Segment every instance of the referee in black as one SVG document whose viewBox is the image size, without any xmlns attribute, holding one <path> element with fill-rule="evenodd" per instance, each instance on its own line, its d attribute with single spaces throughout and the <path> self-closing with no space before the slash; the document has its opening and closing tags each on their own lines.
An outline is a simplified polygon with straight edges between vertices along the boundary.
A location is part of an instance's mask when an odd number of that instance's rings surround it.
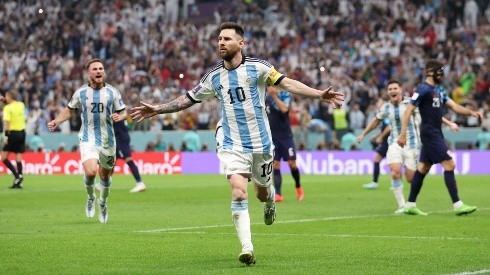
<svg viewBox="0 0 490 275">
<path fill-rule="evenodd" d="M 22 188 L 23 174 L 22 159 L 22 155 L 25 151 L 26 134 L 25 131 L 26 120 L 24 103 L 15 100 L 13 92 L 6 92 L 5 97 L 0 96 L 0 100 L 4 101 L 5 105 L 3 109 L 3 126 L 4 132 L 2 136 L 3 138 L 3 149 L 1 155 L 1 159 L 7 168 L 11 171 L 15 178 L 11 187 L 9 188 Z M 17 168 L 16 169 L 8 159 L 10 153 L 15 153 L 15 159 Z"/>
</svg>

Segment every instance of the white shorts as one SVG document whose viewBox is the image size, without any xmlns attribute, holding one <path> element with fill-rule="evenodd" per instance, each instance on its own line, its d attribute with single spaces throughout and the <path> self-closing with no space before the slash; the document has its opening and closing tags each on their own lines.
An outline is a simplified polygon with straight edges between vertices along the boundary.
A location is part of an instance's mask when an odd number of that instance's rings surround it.
<svg viewBox="0 0 490 275">
<path fill-rule="evenodd" d="M 224 171 L 226 175 L 241 174 L 248 174 L 249 176 L 258 186 L 265 187 L 269 186 L 272 182 L 272 174 L 273 154 L 261 154 L 245 153 L 237 151 L 220 149 L 218 152 L 218 156 L 224 167 Z"/>
<path fill-rule="evenodd" d="M 86 143 L 80 143 L 80 149 L 81 159 L 82 163 L 90 159 L 97 159 L 100 166 L 101 166 L 107 169 L 112 169 L 114 166 L 116 158 L 116 147 L 106 147 L 108 148 L 101 147 L 97 147 L 93 145 Z"/>
<path fill-rule="evenodd" d="M 389 145 L 387 153 L 387 163 L 392 164 L 399 163 L 403 165 L 408 169 L 414 171 L 416 170 L 418 161 L 419 149 L 409 149 L 405 147 L 404 148 L 400 147 L 397 143 L 392 143 L 394 144 Z"/>
</svg>

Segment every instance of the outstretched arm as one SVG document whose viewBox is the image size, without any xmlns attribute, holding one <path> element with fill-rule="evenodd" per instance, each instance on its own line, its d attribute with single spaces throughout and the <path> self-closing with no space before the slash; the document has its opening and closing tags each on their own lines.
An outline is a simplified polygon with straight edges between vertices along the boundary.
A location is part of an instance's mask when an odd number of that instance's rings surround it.
<svg viewBox="0 0 490 275">
<path fill-rule="evenodd" d="M 131 108 L 131 117 L 138 122 L 144 121 L 143 120 L 154 116 L 158 114 L 171 113 L 180 111 L 188 108 L 195 104 L 187 95 L 183 95 L 170 102 L 158 105 L 151 105 L 144 102 L 140 102 L 142 106 L 136 107 Z"/>
<path fill-rule="evenodd" d="M 296 94 L 315 98 L 320 99 L 330 104 L 335 108 L 340 107 L 344 100 L 344 94 L 333 90 L 331 86 L 325 90 L 320 90 L 312 88 L 296 80 L 285 77 L 281 81 L 277 86 L 289 92 Z"/>
</svg>

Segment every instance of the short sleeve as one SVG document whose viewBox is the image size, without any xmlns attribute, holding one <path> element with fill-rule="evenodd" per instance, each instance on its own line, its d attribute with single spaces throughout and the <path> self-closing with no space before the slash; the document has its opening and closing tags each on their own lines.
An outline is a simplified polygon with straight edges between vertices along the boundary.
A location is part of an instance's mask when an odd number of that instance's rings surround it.
<svg viewBox="0 0 490 275">
<path fill-rule="evenodd" d="M 113 105 L 116 112 L 119 112 L 125 109 L 126 107 L 122 99 L 121 95 L 118 90 L 115 94 L 114 99 L 114 105 Z"/>
<path fill-rule="evenodd" d="M 376 114 L 376 118 L 381 121 L 388 117 L 388 113 L 387 111 L 389 106 L 388 106 L 387 103 L 383 104 Z"/>
<path fill-rule="evenodd" d="M 77 109 L 79 108 L 81 104 L 80 97 L 80 90 L 76 90 L 68 104 L 68 107 L 71 109 Z"/>
</svg>

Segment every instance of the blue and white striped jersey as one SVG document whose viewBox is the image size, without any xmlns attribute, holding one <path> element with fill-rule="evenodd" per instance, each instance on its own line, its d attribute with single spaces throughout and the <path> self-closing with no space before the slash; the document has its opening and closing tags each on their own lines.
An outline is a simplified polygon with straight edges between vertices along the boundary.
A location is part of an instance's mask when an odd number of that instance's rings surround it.
<svg viewBox="0 0 490 275">
<path fill-rule="evenodd" d="M 390 145 L 397 142 L 398 136 L 399 138 L 401 128 L 403 115 L 407 107 L 410 103 L 410 100 L 403 100 L 399 105 L 395 105 L 390 102 L 384 103 L 378 111 L 376 117 L 379 121 L 389 117 L 391 130 L 388 140 L 388 144 Z M 405 146 L 409 149 L 416 149 L 420 148 L 420 136 L 419 129 L 420 119 L 417 119 L 418 111 L 416 111 L 410 119 L 408 126 L 406 135 L 407 141 Z"/>
<path fill-rule="evenodd" d="M 241 64 L 236 68 L 228 71 L 224 66 L 224 62 L 221 62 L 203 77 L 198 85 L 190 91 L 188 93 L 189 98 L 196 102 L 200 102 L 205 99 L 215 96 L 219 98 L 222 106 L 223 118 L 223 130 L 224 136 L 223 145 L 223 149 L 235 150 L 247 153 L 272 153 L 274 149 L 270 128 L 266 111 L 265 99 L 266 95 L 266 85 L 277 85 L 285 76 L 277 72 L 271 64 L 263 60 L 244 56 Z"/>
<path fill-rule="evenodd" d="M 112 119 L 110 118 L 111 114 L 124 110 L 126 107 L 123 102 L 119 91 L 114 86 L 107 84 L 102 88 L 98 90 L 91 88 L 87 83 L 75 91 L 68 105 L 69 108 L 74 109 L 81 107 L 81 115 L 82 125 L 78 134 L 80 142 L 87 143 L 100 147 L 115 147 L 116 145 Z"/>
</svg>

